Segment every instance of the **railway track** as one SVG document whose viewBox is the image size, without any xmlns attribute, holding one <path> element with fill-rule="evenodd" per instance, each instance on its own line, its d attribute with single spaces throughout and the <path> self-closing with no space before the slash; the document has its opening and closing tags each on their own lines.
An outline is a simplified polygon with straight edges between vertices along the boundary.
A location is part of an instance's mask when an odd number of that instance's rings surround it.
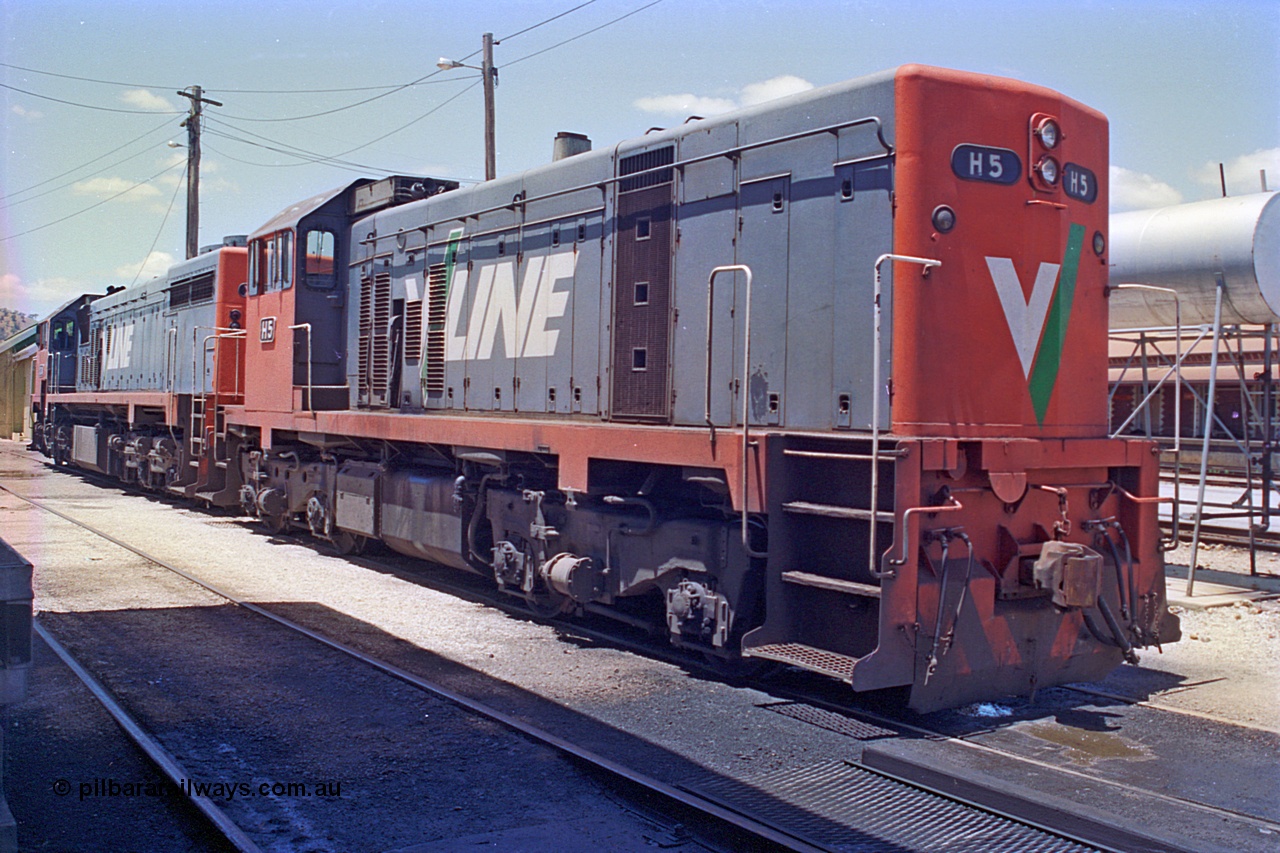
<svg viewBox="0 0 1280 853">
<path fill-rule="evenodd" d="M 1070 849 L 1180 849 L 1175 839 L 1153 838 L 1142 830 L 1126 829 L 1123 821 L 1060 802 L 1047 806 L 1044 798 L 1010 795 L 1010 789 L 952 775 L 944 780 L 922 763 L 884 757 L 874 744 L 882 737 L 926 739 L 1023 767 L 1074 779 L 1077 783 L 1108 788 L 1115 797 L 1154 797 L 1169 806 L 1188 810 L 1208 820 L 1241 820 L 1255 823 L 1262 832 L 1280 831 L 1280 826 L 1228 808 L 1217 808 L 1183 798 L 1163 796 L 1141 785 L 1118 784 L 1095 775 L 1038 761 L 973 739 L 974 733 L 909 719 L 900 713 L 851 703 L 848 692 L 835 698 L 830 686 L 794 672 L 775 680 L 752 684 L 773 698 L 761 706 L 852 737 L 864 748 L 862 762 L 826 768 L 827 776 L 810 782 L 813 788 L 849 789 L 851 774 L 865 780 L 869 763 L 881 771 L 873 774 L 881 785 L 906 785 L 895 797 L 933 787 L 932 795 L 953 807 L 957 801 L 1017 823 L 1067 831 L 1071 838 L 1057 838 Z M 746 826 L 733 831 L 757 833 L 756 824 L 777 834 L 766 843 L 794 849 L 824 849 L 820 834 L 797 824 L 787 829 L 789 814 L 773 829 L 753 815 L 741 787 L 725 789 L 714 784 L 681 785 L 659 780 L 652 790 L 669 801 L 669 808 L 686 808 L 698 814 L 695 823 L 711 819 L 696 811 L 709 803 L 714 819 L 746 818 Z M 539 619 L 515 600 L 469 582 L 469 576 L 423 570 L 423 564 L 393 554 L 384 559 L 366 554 L 358 560 L 361 565 L 492 607 L 496 606 L 523 619 Z M 719 675 L 715 667 L 673 655 L 665 644 L 649 643 L 638 633 L 606 629 L 599 621 L 576 621 L 562 629 L 573 639 L 642 651 L 646 655 L 671 660 L 687 670 Z M 393 664 L 386 671 L 405 682 L 465 704 L 473 701 L 446 686 L 415 683 L 424 679 Z M 507 725 L 512 724 L 531 737 L 541 738 L 536 726 L 528 727 L 526 719 L 478 703 L 465 706 Z M 579 755 L 571 740 L 551 732 L 547 743 L 590 764 L 596 757 L 589 750 Z M 214 588 L 217 594 L 269 619 L 278 620 L 278 615 Z M 121 541 L 121 545 L 204 587 L 201 580 Z M 348 654 L 342 643 L 299 625 L 310 637 Z M 353 649 L 354 656 L 380 669 L 384 662 Z M 606 758 L 603 773 L 628 772 Z M 796 780 L 783 778 L 761 783 L 796 786 Z M 319 543 L 299 536 L 295 541 L 315 550 Z M 940 849 L 924 838 L 916 849 Z M 629 784 L 645 785 L 644 778 L 635 778 Z M 57 513 L 77 524 L 82 523 L 62 513 Z M 93 534 L 115 539 L 95 529 Z M 226 519 L 215 519 L 218 524 L 232 523 Z"/>
<path fill-rule="evenodd" d="M 817 828 L 798 819 L 794 806 L 764 817 L 769 805 L 777 806 L 782 799 L 759 792 L 737 780 L 706 778 L 681 785 L 662 780 L 556 733 L 530 724 L 528 720 L 411 671 L 368 654 L 235 595 L 52 506 L 4 487 L 0 487 L 45 512 L 52 513 L 159 566 L 244 610 L 312 640 L 427 693 L 442 698 L 547 745 L 630 788 L 660 799 L 665 814 L 682 814 L 684 823 L 704 828 L 716 824 L 709 837 L 737 839 L 726 846 L 737 849 L 746 844 L 756 849 L 836 849 L 842 845 L 823 842 L 844 829 L 829 818 L 819 819 Z M 990 805 L 980 808 L 848 761 L 834 762 L 822 768 L 821 778 L 799 782 L 788 773 L 773 780 L 778 789 L 809 785 L 796 796 L 812 798 L 847 790 L 852 784 L 895 800 L 911 800 L 913 811 L 885 824 L 883 813 L 875 816 L 881 823 L 862 832 L 845 832 L 844 840 L 882 838 L 911 839 L 905 849 L 931 850 L 957 849 L 957 844 L 978 844 L 990 850 L 990 842 L 1005 849 L 1056 850 L 1121 849 L 1087 845 L 1075 839 L 1037 827 L 1011 814 L 999 814 Z M 923 832 L 919 811 L 923 807 L 933 816 L 932 828 Z M 874 846 L 847 849 L 882 849 Z"/>
<path fill-rule="evenodd" d="M 53 507 L 0 485 L 1 489 L 100 538 L 129 551 L 152 564 L 182 578 L 242 610 L 338 652 L 363 665 L 473 714 L 487 719 L 569 757 L 599 773 L 620 789 L 630 789 L 631 796 L 661 798 L 664 814 L 682 816 L 686 823 L 698 824 L 708 843 L 698 849 L 736 849 L 741 843 L 756 849 L 812 849 L 806 844 L 773 827 L 725 809 L 652 778 L 642 772 L 596 754 L 589 749 L 436 682 L 375 657 L 246 600 L 152 554 Z M 44 627 L 37 627 L 41 637 L 68 664 L 134 740 L 172 782 L 182 790 L 209 821 L 214 829 L 237 849 L 250 853 L 260 850 L 250 836 L 209 799 L 182 784 L 193 777 L 178 760 L 95 679 L 87 667 L 80 663 Z"/>
</svg>

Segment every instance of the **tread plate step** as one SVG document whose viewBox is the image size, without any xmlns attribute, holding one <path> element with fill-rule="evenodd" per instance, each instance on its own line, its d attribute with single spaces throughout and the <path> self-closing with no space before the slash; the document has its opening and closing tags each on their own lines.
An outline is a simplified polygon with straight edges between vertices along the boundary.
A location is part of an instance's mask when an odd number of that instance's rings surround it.
<svg viewBox="0 0 1280 853">
<path fill-rule="evenodd" d="M 784 582 L 834 591 L 859 596 L 880 599 L 882 592 L 881 588 L 874 585 L 800 571 L 783 571 L 780 577 Z"/>
<path fill-rule="evenodd" d="M 866 521 L 871 518 L 871 511 L 867 509 L 802 501 L 792 501 L 782 504 L 782 508 L 785 512 L 797 514 Z M 894 519 L 894 513 L 879 510 L 876 514 L 876 521 L 883 523 L 892 523 Z"/>
<path fill-rule="evenodd" d="M 798 643 L 778 643 L 747 648 L 743 650 L 745 655 L 763 658 L 797 666 L 847 681 L 851 678 L 854 665 L 857 659 L 848 655 Z"/>
</svg>

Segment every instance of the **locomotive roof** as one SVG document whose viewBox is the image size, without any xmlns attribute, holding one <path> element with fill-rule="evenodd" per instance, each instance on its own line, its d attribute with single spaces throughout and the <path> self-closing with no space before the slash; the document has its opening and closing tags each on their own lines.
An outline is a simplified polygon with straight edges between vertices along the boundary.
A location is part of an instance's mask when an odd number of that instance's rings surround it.
<svg viewBox="0 0 1280 853">
<path fill-rule="evenodd" d="M 347 184 L 322 192 L 304 200 L 290 205 L 252 232 L 249 236 L 250 241 L 263 235 L 273 233 L 294 224 L 300 219 L 317 210 L 334 199 L 347 193 L 352 189 L 372 182 L 371 179 L 362 178 Z"/>
<path fill-rule="evenodd" d="M 41 322 L 48 320 L 61 314 L 72 308 L 79 308 L 83 301 L 87 300 L 90 301 L 101 297 L 105 294 L 82 294 L 69 300 L 44 317 Z"/>
</svg>

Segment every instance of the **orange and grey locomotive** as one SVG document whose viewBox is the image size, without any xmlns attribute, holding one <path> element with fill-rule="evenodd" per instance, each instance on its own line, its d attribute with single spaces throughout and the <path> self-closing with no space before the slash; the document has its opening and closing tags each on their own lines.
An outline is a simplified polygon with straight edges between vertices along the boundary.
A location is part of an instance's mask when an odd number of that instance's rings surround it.
<svg viewBox="0 0 1280 853">
<path fill-rule="evenodd" d="M 180 272 L 171 272 L 162 298 L 129 291 L 89 303 L 82 349 L 103 351 L 72 394 L 50 387 L 40 400 L 44 440 L 58 458 L 221 505 L 239 504 L 274 530 L 300 526 L 346 550 L 376 539 L 403 553 L 483 575 L 543 613 L 599 613 L 667 633 L 673 643 L 728 663 L 751 658 L 813 670 L 865 690 L 908 687 L 914 708 L 929 709 L 1103 676 L 1136 649 L 1178 639 L 1178 623 L 1166 609 L 1154 443 L 1107 437 L 1107 119 L 1054 91 L 1010 80 L 912 65 L 557 159 L 554 163 L 470 187 L 416 176 L 361 181 L 291 206 L 248 238 L 247 259 L 221 248 L 210 317 L 189 323 L 173 299 Z M 156 374 L 111 384 L 141 358 Z"/>
</svg>

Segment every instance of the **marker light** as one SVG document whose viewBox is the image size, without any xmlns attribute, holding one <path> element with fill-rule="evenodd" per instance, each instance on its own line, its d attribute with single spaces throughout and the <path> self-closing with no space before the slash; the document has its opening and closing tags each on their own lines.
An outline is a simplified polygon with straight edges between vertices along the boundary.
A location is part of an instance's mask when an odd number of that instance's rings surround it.
<svg viewBox="0 0 1280 853">
<path fill-rule="evenodd" d="M 940 233 L 948 233 L 953 229 L 956 223 L 956 216 L 954 210 L 944 204 L 934 209 L 932 216 L 932 223 L 935 229 Z"/>
<path fill-rule="evenodd" d="M 1057 161 L 1051 157 L 1045 156 L 1036 164 L 1036 170 L 1042 180 L 1047 184 L 1052 185 L 1056 184 L 1059 174 L 1059 167 Z"/>
<path fill-rule="evenodd" d="M 1096 255 L 1102 256 L 1105 251 L 1106 245 L 1106 240 L 1103 234 L 1099 231 L 1095 231 L 1092 240 L 1092 247 Z"/>
<path fill-rule="evenodd" d="M 1047 149 L 1053 150 L 1058 144 L 1060 137 L 1059 127 L 1054 120 L 1047 118 L 1039 122 L 1035 129 L 1035 133 L 1041 144 Z"/>
</svg>

